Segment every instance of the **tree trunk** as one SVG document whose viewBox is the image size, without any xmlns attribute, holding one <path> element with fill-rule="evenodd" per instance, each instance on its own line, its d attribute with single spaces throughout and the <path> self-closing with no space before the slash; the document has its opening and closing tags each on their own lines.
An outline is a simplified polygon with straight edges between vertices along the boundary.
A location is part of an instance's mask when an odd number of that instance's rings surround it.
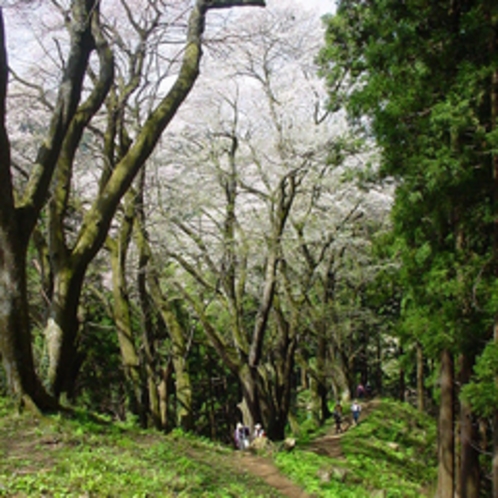
<svg viewBox="0 0 498 498">
<path fill-rule="evenodd" d="M 339 350 L 339 346 L 334 346 L 338 349 L 332 350 L 329 357 L 333 359 L 332 382 L 334 389 L 334 393 L 336 398 L 335 401 L 340 401 L 344 398 L 347 399 L 351 399 L 351 388 L 354 387 L 355 382 L 354 373 L 353 362 L 352 358 L 348 358 L 346 350 Z"/>
<path fill-rule="evenodd" d="M 29 405 L 43 410 L 57 407 L 56 401 L 47 394 L 35 372 L 32 352 L 25 270 L 27 246 L 39 213 L 46 201 L 46 195 L 64 137 L 80 97 L 82 82 L 92 48 L 89 21 L 91 17 L 85 7 L 92 11 L 93 5 L 80 6 L 75 4 L 71 18 L 80 29 L 72 31 L 69 54 L 51 121 L 47 129 L 47 135 L 39 149 L 29 184 L 19 207 L 15 207 L 11 174 L 10 145 L 5 125 L 8 70 L 4 31 L 3 15 L 0 8 L 0 351 L 10 390 Z"/>
<path fill-rule="evenodd" d="M 175 374 L 175 385 L 177 404 L 176 411 L 177 425 L 187 431 L 192 429 L 192 388 L 189 370 L 187 365 L 186 350 L 182 346 L 180 349 L 174 351 L 173 356 L 173 363 Z M 179 354 L 181 350 L 184 354 Z"/>
<path fill-rule="evenodd" d="M 55 288 L 50 327 L 47 331 L 51 333 L 48 346 L 51 360 L 49 382 L 55 395 L 72 390 L 78 366 L 76 351 L 77 321 L 76 307 L 80 296 L 82 282 L 88 265 L 102 246 L 117 208 L 122 198 L 131 185 L 135 177 L 153 151 L 160 137 L 193 87 L 198 76 L 202 52 L 202 36 L 205 26 L 205 17 L 208 10 L 238 6 L 264 6 L 263 0 L 229 0 L 221 2 L 208 2 L 200 0 L 192 8 L 188 23 L 186 46 L 178 75 L 169 91 L 149 115 L 134 141 L 124 155 L 115 165 L 109 178 L 85 215 L 74 246 L 71 251 L 67 250 L 63 257 L 68 260 L 60 263 L 62 270 L 55 273 Z M 58 237 L 63 235 L 57 232 Z"/>
<path fill-rule="evenodd" d="M 49 363 L 47 376 L 50 392 L 58 399 L 62 393 L 66 393 L 68 397 L 72 397 L 76 379 L 83 360 L 77 349 L 77 338 L 79 327 L 78 313 L 79 299 L 84 277 L 83 272 L 76 272 L 69 267 L 64 265 L 54 272 L 54 292 L 50 310 L 50 316 L 45 329 L 45 333 Z"/>
<path fill-rule="evenodd" d="M 139 250 L 138 287 L 138 291 L 142 317 L 142 334 L 143 352 L 142 359 L 144 363 L 143 367 L 145 371 L 148 397 L 148 407 L 153 423 L 156 428 L 165 430 L 169 422 L 168 417 L 168 408 L 166 404 L 168 399 L 168 383 L 171 376 L 171 362 L 169 362 L 167 368 L 162 368 L 158 373 L 156 367 L 157 360 L 155 355 L 154 338 L 153 312 L 149 296 L 146 289 L 146 278 L 148 257 L 145 258 L 140 245 Z"/>
<path fill-rule="evenodd" d="M 320 335 L 318 339 L 317 359 L 316 357 L 317 365 L 317 378 L 316 395 L 318 396 L 319 410 L 319 421 L 322 425 L 326 419 L 330 418 L 331 414 L 328 405 L 328 392 L 326 380 L 326 372 L 325 370 L 327 362 L 327 347 L 325 335 Z"/>
<path fill-rule="evenodd" d="M 265 400 L 261 403 L 263 407 L 271 405 L 273 410 L 273 414 L 270 425 L 265 428 L 275 440 L 282 440 L 285 436 L 285 431 L 291 407 L 292 392 L 294 388 L 292 380 L 295 362 L 295 355 L 297 344 L 295 331 L 297 326 L 297 309 L 291 310 L 291 318 L 286 320 L 277 300 L 275 306 L 275 313 L 277 317 L 277 328 L 279 335 L 278 342 L 276 346 L 270 354 L 271 367 L 268 375 L 273 376 L 270 383 L 267 379 L 265 383 L 268 387 L 265 393 Z M 273 385 L 273 389 L 269 388 Z M 262 422 L 266 422 L 264 418 Z"/>
<path fill-rule="evenodd" d="M 246 413 L 243 414 L 245 418 L 244 423 L 249 427 L 253 428 L 256 423 L 268 423 L 268 421 L 264 421 L 261 412 L 259 400 L 259 395 L 257 383 L 257 375 L 256 369 L 250 367 L 246 364 L 243 364 L 239 370 L 238 377 L 241 385 L 244 405 L 247 409 Z M 268 435 L 271 439 L 273 436 L 271 432 Z"/>
<path fill-rule="evenodd" d="M 146 417 L 147 409 L 142 405 L 144 400 L 140 360 L 135 342 L 131 321 L 129 300 L 126 279 L 126 258 L 129 241 L 129 233 L 131 229 L 129 218 L 122 222 L 117 241 L 109 241 L 112 273 L 113 293 L 113 313 L 124 372 L 127 385 L 127 394 L 130 411 L 139 416 L 142 427 L 147 426 Z"/>
<path fill-rule="evenodd" d="M 151 296 L 167 328 L 171 341 L 171 354 L 174 372 L 175 372 L 175 385 L 177 405 L 176 410 L 177 425 L 187 431 L 192 429 L 192 388 L 187 359 L 188 351 L 188 347 L 186 333 L 177 315 L 173 306 L 162 293 L 160 287 L 157 277 L 153 275 L 154 271 L 149 269 L 147 281 L 148 281 Z"/>
<path fill-rule="evenodd" d="M 56 405 L 55 400 L 49 397 L 42 385 L 35 371 L 31 343 L 31 339 L 26 290 L 25 260 L 24 251 L 19 242 L 20 238 L 12 235 L 12 233 L 2 220 L 0 224 L 0 293 L 3 297 L 0 309 L 0 354 L 5 372 L 9 390 L 15 397 L 27 407 L 36 411 L 36 407 L 42 410 L 54 409 Z"/>
<path fill-rule="evenodd" d="M 477 419 L 475 419 L 470 406 L 464 401 L 460 401 L 460 441 L 461 445 L 460 466 L 460 498 L 479 498 L 480 494 L 480 471 L 478 441 L 479 437 Z M 460 385 L 463 386 L 470 381 L 472 373 L 473 359 L 467 354 L 460 355 Z"/>
<path fill-rule="evenodd" d="M 172 362 L 168 362 L 167 366 L 162 371 L 161 378 L 158 389 L 159 399 L 159 403 L 160 425 L 162 429 L 167 431 L 173 424 L 170 423 L 169 416 L 168 404 L 169 396 L 169 387 L 171 379 L 173 373 L 173 369 Z"/>
<path fill-rule="evenodd" d="M 450 351 L 446 349 L 441 352 L 441 371 L 440 376 L 441 392 L 441 396 L 438 425 L 438 432 L 439 436 L 438 447 L 438 481 L 436 498 L 454 498 L 454 491 L 455 487 L 454 476 L 455 451 L 454 440 L 454 364 L 453 357 Z"/>
<path fill-rule="evenodd" d="M 169 301 L 168 297 L 162 291 L 158 275 L 151 256 L 151 252 L 144 226 L 143 213 L 139 213 L 137 239 L 140 255 L 140 273 L 145 276 L 145 281 L 140 284 L 142 303 L 146 300 L 144 283 L 147 282 L 150 295 L 168 331 L 171 341 L 171 357 L 175 374 L 176 398 L 177 402 L 176 411 L 177 425 L 187 431 L 192 429 L 192 388 L 187 359 L 188 351 L 187 333 L 181 323 L 180 310 L 176 308 L 176 304 Z M 150 341 L 146 339 L 149 375 L 149 383 L 152 379 L 152 372 L 153 356 L 150 346 Z"/>
<path fill-rule="evenodd" d="M 43 395 L 40 384 L 35 372 L 31 343 L 26 286 L 25 264 L 26 260 L 26 245 L 21 241 L 26 240 L 19 232 L 20 223 L 16 223 L 16 215 L 11 185 L 10 166 L 10 145 L 5 127 L 8 68 L 5 46 L 4 28 L 2 11 L 0 8 L 0 297 L 0 355 L 6 375 L 8 388 L 18 398 L 30 398 L 32 403 L 39 404 Z"/>
</svg>

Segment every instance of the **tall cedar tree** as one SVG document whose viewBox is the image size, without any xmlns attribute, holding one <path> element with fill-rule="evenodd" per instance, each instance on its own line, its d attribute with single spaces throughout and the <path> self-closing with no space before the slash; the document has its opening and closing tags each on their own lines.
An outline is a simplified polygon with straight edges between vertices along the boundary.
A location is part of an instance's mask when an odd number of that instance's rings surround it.
<svg viewBox="0 0 498 498">
<path fill-rule="evenodd" d="M 474 362 L 491 336 L 495 312 L 491 288 L 494 277 L 493 224 L 496 212 L 493 172 L 494 152 L 498 144 L 493 96 L 498 62 L 495 48 L 498 31 L 498 5 L 490 1 L 341 0 L 336 15 L 327 18 L 326 42 L 319 59 L 330 89 L 330 106 L 334 111 L 346 106 L 352 121 L 368 140 L 375 140 L 383 152 L 379 175 L 393 177 L 397 181 L 393 218 L 399 253 L 403 261 L 402 282 L 405 299 L 403 308 L 404 328 L 410 330 L 414 341 L 418 337 L 427 356 L 441 361 L 440 438 L 438 485 L 437 497 L 453 497 L 455 488 L 465 497 L 478 496 L 480 482 L 478 462 L 471 425 L 463 423 L 471 415 L 469 407 L 462 406 L 461 438 L 461 467 L 456 469 L 453 400 L 455 394 L 455 358 L 461 367 L 460 380 L 467 383 Z"/>
</svg>

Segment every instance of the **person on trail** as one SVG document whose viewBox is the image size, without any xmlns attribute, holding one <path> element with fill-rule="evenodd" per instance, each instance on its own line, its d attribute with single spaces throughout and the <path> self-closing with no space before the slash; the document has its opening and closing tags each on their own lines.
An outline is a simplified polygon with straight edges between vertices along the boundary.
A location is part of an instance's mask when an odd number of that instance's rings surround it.
<svg viewBox="0 0 498 498">
<path fill-rule="evenodd" d="M 364 398 L 365 394 L 365 388 L 361 382 L 357 387 L 357 397 L 360 399 Z"/>
<path fill-rule="evenodd" d="M 355 400 L 351 406 L 351 410 L 353 419 L 354 425 L 357 425 L 358 423 L 359 418 L 361 410 L 361 405 Z"/>
<path fill-rule="evenodd" d="M 265 432 L 261 424 L 259 423 L 257 423 L 254 428 L 253 437 L 253 439 L 262 438 L 260 437 L 265 437 Z"/>
<path fill-rule="evenodd" d="M 249 429 L 239 422 L 236 427 L 234 435 L 234 440 L 236 448 L 240 450 L 246 450 L 249 446 Z"/>
<path fill-rule="evenodd" d="M 333 415 L 335 422 L 336 435 L 342 432 L 342 420 L 343 414 L 342 405 L 338 401 L 334 409 Z"/>
</svg>

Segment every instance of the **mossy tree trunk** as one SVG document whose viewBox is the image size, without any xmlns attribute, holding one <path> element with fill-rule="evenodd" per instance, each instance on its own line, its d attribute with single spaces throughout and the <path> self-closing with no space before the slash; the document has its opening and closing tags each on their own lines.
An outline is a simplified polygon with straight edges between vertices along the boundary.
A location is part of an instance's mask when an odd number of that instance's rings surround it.
<svg viewBox="0 0 498 498">
<path fill-rule="evenodd" d="M 57 398 L 64 392 L 70 399 L 73 394 L 74 386 L 82 360 L 77 349 L 77 338 L 79 329 L 78 314 L 79 298 L 83 281 L 83 273 L 70 267 L 59 268 L 55 267 L 54 278 L 54 287 L 49 319 L 44 330 L 49 363 L 47 378 L 51 394 Z"/>
<path fill-rule="evenodd" d="M 153 110 L 122 157 L 118 158 L 111 171 L 106 171 L 106 181 L 100 182 L 101 188 L 89 210 L 85 213 L 82 224 L 73 247 L 68 247 L 63 237 L 62 222 L 65 213 L 72 171 L 71 166 L 81 133 L 89 118 L 86 105 L 81 107 L 81 115 L 75 118 L 71 134 L 65 141 L 66 152 L 64 160 L 59 162 L 59 191 L 55 196 L 53 221 L 59 225 L 51 232 L 59 248 L 54 254 L 58 259 L 55 263 L 55 279 L 63 280 L 57 273 L 64 275 L 65 285 L 59 289 L 58 297 L 52 302 L 52 318 L 57 322 L 54 330 L 58 334 L 51 342 L 52 346 L 50 354 L 51 365 L 50 370 L 56 374 L 49 380 L 56 396 L 70 387 L 66 379 L 71 379 L 74 357 L 64 355 L 74 355 L 76 351 L 75 325 L 77 321 L 76 308 L 71 303 L 79 299 L 81 287 L 87 267 L 103 244 L 119 203 L 131 185 L 133 180 L 153 151 L 160 137 L 191 90 L 198 76 L 202 51 L 201 47 L 206 15 L 209 10 L 239 6 L 264 6 L 264 0 L 235 0 L 217 1 L 197 0 L 191 11 L 188 22 L 185 49 L 179 72 L 169 91 Z M 100 106 L 102 102 L 96 99 L 108 94 L 107 75 L 112 64 L 102 64 L 101 76 L 105 79 L 95 87 L 95 92 L 90 97 L 91 103 Z M 96 36 L 99 52 L 104 59 L 112 58 L 104 39 Z M 73 292 L 70 296 L 63 293 L 69 290 Z M 99 34 L 98 26 L 94 25 L 95 30 Z"/>
<path fill-rule="evenodd" d="M 146 399 L 142 377 L 142 369 L 137 346 L 137 335 L 132 326 L 131 314 L 127 280 L 127 254 L 132 235 L 135 206 L 133 193 L 129 193 L 125 198 L 123 218 L 116 240 L 109 237 L 106 244 L 110 251 L 112 274 L 113 298 L 113 316 L 116 327 L 122 363 L 127 384 L 127 394 L 131 412 L 137 414 L 143 427 L 147 426 L 147 417 L 148 407 L 143 404 Z"/>
<path fill-rule="evenodd" d="M 10 389 L 17 397 L 29 399 L 28 403 L 33 403 L 41 409 L 53 408 L 56 404 L 54 399 L 48 396 L 35 372 L 32 353 L 26 283 L 26 256 L 28 244 L 39 215 L 45 203 L 52 176 L 61 151 L 61 147 L 77 108 L 81 93 L 83 80 L 91 52 L 95 45 L 91 25 L 98 13 L 92 0 L 73 1 L 68 25 L 70 33 L 69 52 L 58 94 L 44 141 L 38 151 L 25 191 L 15 193 L 11 174 L 10 143 L 5 125 L 8 71 L 3 18 L 0 11 L 0 276 L 0 350 Z"/>
<path fill-rule="evenodd" d="M 0 200 L 0 341 L 0 352 L 9 388 L 18 397 L 29 396 L 35 402 L 39 401 L 38 390 L 38 380 L 35 372 L 31 346 L 26 289 L 25 261 L 26 257 L 26 238 L 19 231 L 21 226 L 15 209 L 10 171 L 10 145 L 5 125 L 8 73 L 3 16 L 0 8 Z"/>
<path fill-rule="evenodd" d="M 17 224 L 12 222 L 15 218 L 5 217 L 9 210 L 5 210 L 4 202 L 0 200 L 0 294 L 2 295 L 0 307 L 0 355 L 6 375 L 8 387 L 18 400 L 30 408 L 37 406 L 42 410 L 55 408 L 55 401 L 50 399 L 43 388 L 35 370 L 31 345 L 31 339 L 26 291 L 25 256 L 25 248 L 21 242 L 22 236 L 16 233 Z M 4 199 L 2 186 L 0 188 L 0 196 Z M 3 176 L 0 172 L 0 183 L 4 184 L 1 178 Z"/>
<path fill-rule="evenodd" d="M 171 362 L 164 368 L 159 367 L 158 372 L 156 353 L 154 345 L 156 341 L 157 329 L 153 322 L 153 318 L 156 313 L 153 307 L 147 287 L 148 272 L 151 253 L 145 231 L 144 185 L 147 171 L 144 167 L 140 172 L 138 182 L 138 190 L 135 197 L 136 201 L 136 209 L 134 218 L 135 238 L 138 251 L 138 264 L 137 285 L 141 316 L 142 332 L 142 345 L 143 349 L 142 360 L 146 379 L 148 396 L 148 409 L 154 425 L 157 429 L 168 430 L 169 426 L 168 409 L 168 400 L 169 396 L 168 389 L 173 371 Z"/>
<path fill-rule="evenodd" d="M 148 398 L 148 409 L 153 422 L 154 426 L 159 429 L 167 430 L 169 422 L 167 405 L 169 380 L 172 374 L 171 362 L 168 362 L 168 366 L 157 371 L 156 367 L 157 363 L 156 353 L 154 345 L 155 341 L 157 327 L 153 325 L 153 318 L 155 311 L 152 306 L 146 283 L 148 267 L 149 255 L 144 252 L 144 244 L 138 242 L 138 266 L 137 285 L 141 312 L 142 334 L 142 344 L 143 350 L 142 361 L 146 379 Z"/>
<path fill-rule="evenodd" d="M 51 393 L 57 398 L 63 393 L 71 397 L 77 375 L 82 362 L 77 350 L 78 324 L 78 306 L 87 266 L 93 255 L 88 251 L 75 255 L 66 242 L 64 225 L 69 206 L 74 159 L 83 134 L 89 122 L 101 107 L 110 89 L 114 76 L 114 65 L 113 56 L 107 43 L 103 36 L 99 20 L 99 9 L 95 8 L 88 28 L 91 32 L 93 44 L 98 54 L 100 65 L 100 71 L 95 81 L 93 90 L 76 110 L 67 129 L 53 175 L 54 187 L 49 206 L 49 249 L 51 260 L 54 287 L 50 304 L 49 317 L 45 332 L 49 361 L 48 382 Z"/>
</svg>

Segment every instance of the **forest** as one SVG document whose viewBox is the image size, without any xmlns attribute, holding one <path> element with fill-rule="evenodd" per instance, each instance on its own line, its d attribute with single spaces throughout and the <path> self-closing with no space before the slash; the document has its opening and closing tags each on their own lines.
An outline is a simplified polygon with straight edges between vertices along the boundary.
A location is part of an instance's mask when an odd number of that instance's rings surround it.
<svg viewBox="0 0 498 498">
<path fill-rule="evenodd" d="M 492 0 L 337 0 L 335 10 L 322 16 L 293 0 L 6 0 L 0 10 L 0 394 L 34 416 L 77 408 L 171 434 L 177 429 L 229 445 L 236 423 L 262 424 L 270 441 L 280 442 L 307 424 L 319 429 L 330 420 L 335 402 L 352 402 L 361 383 L 376 397 L 396 399 L 437 420 L 437 498 L 498 496 L 498 4 Z"/>
</svg>

